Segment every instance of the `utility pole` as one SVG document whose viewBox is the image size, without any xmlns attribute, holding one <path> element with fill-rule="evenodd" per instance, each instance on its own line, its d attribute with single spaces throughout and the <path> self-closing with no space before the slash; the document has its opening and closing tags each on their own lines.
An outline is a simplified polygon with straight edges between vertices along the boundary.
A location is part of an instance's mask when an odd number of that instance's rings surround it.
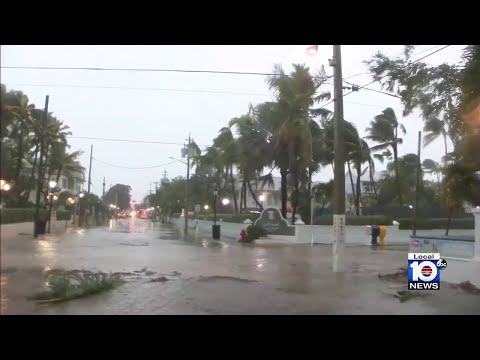
<svg viewBox="0 0 480 360">
<path fill-rule="evenodd" d="M 40 130 L 40 149 L 38 169 L 37 189 L 36 196 L 36 203 L 34 221 L 34 238 L 38 237 L 39 228 L 38 230 L 39 217 L 40 195 L 42 191 L 43 185 L 43 174 L 42 170 L 43 166 L 43 160 L 45 149 L 45 131 L 47 124 L 48 117 L 48 113 L 49 95 L 46 95 L 45 104 L 45 112 L 44 123 Z"/>
<path fill-rule="evenodd" d="M 89 165 L 89 169 L 88 184 L 88 188 L 87 193 L 90 194 L 91 177 L 92 158 L 93 152 L 93 145 L 91 145 L 90 160 Z"/>
<path fill-rule="evenodd" d="M 189 135 L 187 149 L 186 156 L 187 154 L 187 175 L 185 189 L 185 215 L 184 213 L 185 221 L 184 230 L 186 234 L 188 231 L 188 190 L 189 174 L 190 160 L 190 156 L 191 148 L 190 150 L 191 141 L 190 132 Z"/>
<path fill-rule="evenodd" d="M 167 172 L 165 169 L 164 172 L 163 179 L 167 179 Z"/>
<path fill-rule="evenodd" d="M 413 212 L 413 218 L 412 227 L 413 231 L 412 235 L 415 236 L 416 234 L 416 221 L 417 217 L 418 195 L 421 176 L 421 162 L 420 158 L 421 154 L 421 131 L 418 131 L 418 146 L 417 150 L 418 162 L 417 166 L 416 183 L 415 196 L 415 200 Z"/>
<path fill-rule="evenodd" d="M 105 193 L 105 176 L 103 179 L 103 186 L 102 199 L 104 197 Z"/>
<path fill-rule="evenodd" d="M 345 233 L 345 174 L 344 139 L 344 125 L 343 102 L 343 85 L 341 55 L 341 45 L 333 45 L 333 58 L 330 63 L 334 70 L 334 170 L 335 198 L 333 222 L 334 231 L 333 248 L 333 272 L 344 272 Z"/>
</svg>

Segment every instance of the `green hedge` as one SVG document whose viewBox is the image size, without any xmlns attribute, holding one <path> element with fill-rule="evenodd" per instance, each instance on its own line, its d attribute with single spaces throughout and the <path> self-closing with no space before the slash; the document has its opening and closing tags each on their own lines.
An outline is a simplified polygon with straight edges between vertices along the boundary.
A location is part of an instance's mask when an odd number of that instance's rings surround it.
<svg viewBox="0 0 480 360">
<path fill-rule="evenodd" d="M 1 220 L 1 224 L 5 224 L 25 222 L 33 222 L 34 218 L 35 210 L 34 208 L 2 208 L 0 212 Z M 46 221 L 47 215 L 47 211 L 44 209 L 40 209 L 40 218 Z"/>
<path fill-rule="evenodd" d="M 70 220 L 72 217 L 72 212 L 68 210 L 57 210 L 56 213 L 56 219 L 59 220 Z"/>
<path fill-rule="evenodd" d="M 428 229 L 426 230 L 435 229 L 447 229 L 448 219 L 444 218 L 438 218 L 436 219 L 417 219 L 416 224 L 416 229 Z M 474 229 L 474 219 L 472 215 L 472 218 L 455 218 L 451 219 L 450 229 Z M 405 218 L 404 219 L 400 219 L 396 220 L 400 223 L 399 229 L 412 229 L 412 219 Z"/>
</svg>

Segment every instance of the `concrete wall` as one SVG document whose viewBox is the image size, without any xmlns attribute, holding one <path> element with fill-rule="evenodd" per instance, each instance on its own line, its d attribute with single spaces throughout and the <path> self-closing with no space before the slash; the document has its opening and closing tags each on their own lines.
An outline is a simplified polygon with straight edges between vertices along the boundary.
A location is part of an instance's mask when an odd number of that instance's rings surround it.
<svg viewBox="0 0 480 360">
<path fill-rule="evenodd" d="M 296 236 L 280 236 L 270 235 L 264 240 L 257 240 L 258 243 L 267 243 L 271 241 L 286 243 L 310 243 L 313 235 L 313 242 L 321 244 L 333 244 L 333 226 L 329 225 L 296 225 Z M 371 238 L 366 233 L 366 226 L 350 226 L 346 225 L 346 244 L 370 244 Z M 412 230 L 399 230 L 397 226 L 387 226 L 387 235 L 385 240 L 385 244 L 409 244 Z M 225 237 L 235 239 L 239 239 L 241 230 L 248 226 L 244 224 L 221 222 L 216 221 L 221 227 L 221 237 Z M 198 221 L 197 231 L 207 234 L 212 234 L 212 229 L 213 221 L 200 220 L 189 220 L 189 228 L 192 229 Z M 417 230 L 417 236 L 426 235 L 432 236 L 445 234 L 445 230 Z M 450 235 L 473 235 L 474 230 L 450 230 Z M 172 218 L 172 223 L 176 224 L 178 228 L 183 228 L 184 224 L 184 218 Z"/>
<path fill-rule="evenodd" d="M 217 221 L 217 225 L 220 225 L 221 237 L 226 237 L 234 239 L 239 239 L 241 230 L 247 227 L 247 225 L 243 224 L 224 222 Z M 189 219 L 188 223 L 189 229 L 194 229 L 196 224 L 195 232 L 196 231 L 206 234 L 212 234 L 212 229 L 213 221 L 201 220 L 193 220 Z M 175 224 L 178 228 L 183 229 L 184 225 L 184 217 L 180 218 L 172 218 L 171 222 Z"/>
</svg>

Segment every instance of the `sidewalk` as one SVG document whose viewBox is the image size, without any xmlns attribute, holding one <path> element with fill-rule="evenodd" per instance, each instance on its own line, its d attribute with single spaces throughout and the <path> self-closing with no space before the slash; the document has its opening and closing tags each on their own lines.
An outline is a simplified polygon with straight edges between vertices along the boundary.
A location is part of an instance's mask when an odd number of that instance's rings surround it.
<svg viewBox="0 0 480 360">
<path fill-rule="evenodd" d="M 0 226 L 1 240 L 9 240 L 18 236 L 33 236 L 34 226 L 34 222 L 23 222 L 21 223 L 3 224 Z M 52 234 L 56 234 L 60 235 L 66 232 L 65 221 L 61 220 L 57 221 L 53 221 L 50 230 Z M 67 229 L 72 229 L 71 219 L 70 221 L 67 221 Z"/>
</svg>

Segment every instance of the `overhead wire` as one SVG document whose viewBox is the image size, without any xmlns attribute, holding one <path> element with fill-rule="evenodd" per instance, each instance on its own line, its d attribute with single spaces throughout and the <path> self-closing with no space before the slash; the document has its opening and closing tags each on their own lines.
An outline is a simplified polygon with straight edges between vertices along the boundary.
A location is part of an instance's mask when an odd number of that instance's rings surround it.
<svg viewBox="0 0 480 360">
<path fill-rule="evenodd" d="M 424 59 L 452 45 L 446 45 L 441 48 L 418 59 L 408 64 L 401 68 L 404 68 L 415 63 Z M 374 80 L 364 85 L 358 87 L 358 90 L 365 88 L 365 87 L 374 83 L 379 80 Z M 336 100 L 333 100 L 324 105 L 320 107 L 323 108 L 333 103 Z M 343 98 L 349 95 L 354 92 L 353 90 L 345 94 L 343 94 Z M 383 75 L 385 76 L 380 77 L 380 79 L 382 79 L 388 75 Z"/>
<path fill-rule="evenodd" d="M 149 169 L 161 167 L 170 165 L 174 163 L 179 162 L 178 160 L 172 161 L 168 163 L 161 164 L 152 166 L 141 167 L 137 167 L 123 166 L 109 163 L 98 159 L 94 157 L 92 157 L 92 159 L 100 163 L 114 167 L 126 169 L 138 170 L 145 169 Z"/>
</svg>

